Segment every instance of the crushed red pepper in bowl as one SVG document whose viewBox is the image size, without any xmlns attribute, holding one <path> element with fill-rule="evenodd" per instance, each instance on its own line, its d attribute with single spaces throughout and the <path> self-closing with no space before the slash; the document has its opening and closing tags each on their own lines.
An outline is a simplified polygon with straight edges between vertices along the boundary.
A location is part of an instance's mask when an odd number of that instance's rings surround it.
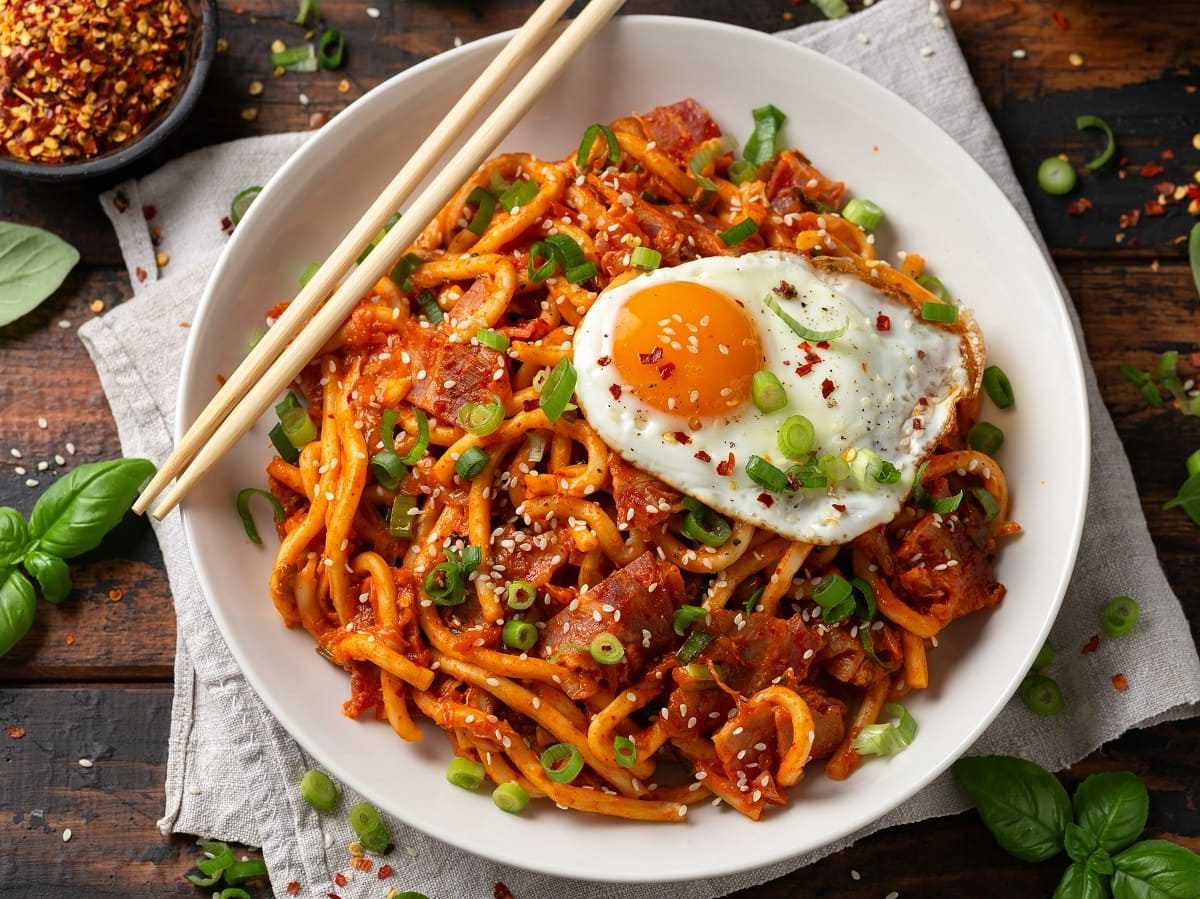
<svg viewBox="0 0 1200 899">
<path fill-rule="evenodd" d="M 152 134 L 165 137 L 164 125 L 185 115 L 195 98 L 208 67 L 215 42 L 215 3 L 198 0 L 0 0 L 0 171 L 33 174 L 71 169 L 80 175 L 108 171 L 151 148 L 133 149 Z"/>
</svg>

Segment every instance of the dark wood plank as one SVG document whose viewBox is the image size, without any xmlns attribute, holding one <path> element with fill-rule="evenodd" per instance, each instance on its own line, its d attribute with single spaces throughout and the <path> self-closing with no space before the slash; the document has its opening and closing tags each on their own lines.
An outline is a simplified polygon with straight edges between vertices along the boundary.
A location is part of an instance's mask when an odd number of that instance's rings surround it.
<svg viewBox="0 0 1200 899">
<path fill-rule="evenodd" d="M 9 689 L 0 691 L 0 758 L 6 763 L 5 790 L 0 796 L 0 890 L 1 896 L 72 899 L 76 897 L 199 896 L 182 878 L 198 854 L 190 838 L 161 838 L 154 825 L 161 811 L 170 697 L 169 688 L 114 685 Z M 1015 862 L 996 847 L 973 812 L 878 833 L 843 852 L 765 886 L 737 894 L 737 899 L 812 899 L 837 895 L 843 899 L 876 899 L 895 889 L 903 896 L 999 898 L 1015 895 L 1050 895 L 1063 867 L 1062 860 L 1033 865 Z M 1145 836 L 1170 838 L 1196 849 L 1200 842 L 1193 805 L 1195 784 L 1192 762 L 1200 752 L 1200 720 L 1129 733 L 1065 774 L 1068 788 L 1095 771 L 1129 769 L 1144 778 L 1151 791 L 1151 815 Z M 11 725 L 25 728 L 25 736 L 16 741 L 3 733 Z M 491 883 L 480 883 L 476 896 L 490 896 Z M 78 766 L 80 757 L 95 761 L 90 770 Z M 424 883 L 388 884 L 426 890 Z M 72 839 L 64 845 L 61 833 L 70 827 Z"/>
</svg>

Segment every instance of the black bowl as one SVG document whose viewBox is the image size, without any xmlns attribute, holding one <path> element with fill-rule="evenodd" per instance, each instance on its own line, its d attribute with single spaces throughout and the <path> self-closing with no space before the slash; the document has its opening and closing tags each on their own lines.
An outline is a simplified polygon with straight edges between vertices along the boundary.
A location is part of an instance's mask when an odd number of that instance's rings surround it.
<svg viewBox="0 0 1200 899">
<path fill-rule="evenodd" d="M 130 141 L 119 147 L 83 160 L 57 164 L 26 161 L 0 154 L 0 175 L 12 175 L 33 180 L 52 182 L 73 181 L 110 174 L 148 153 L 161 144 L 191 112 L 200 95 L 216 50 L 218 23 L 218 0 L 184 0 L 191 16 L 191 26 L 181 80 L 183 87 L 176 90 L 170 100 L 156 111 L 150 123 Z"/>
</svg>

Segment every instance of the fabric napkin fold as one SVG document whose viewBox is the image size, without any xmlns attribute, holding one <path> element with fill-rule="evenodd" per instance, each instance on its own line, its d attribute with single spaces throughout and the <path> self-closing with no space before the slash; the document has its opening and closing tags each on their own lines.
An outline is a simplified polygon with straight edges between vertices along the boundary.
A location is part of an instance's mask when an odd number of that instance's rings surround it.
<svg viewBox="0 0 1200 899">
<path fill-rule="evenodd" d="M 858 833 L 811 853 L 746 873 L 704 881 L 655 885 L 598 884 L 547 877 L 478 858 L 391 821 L 398 849 L 388 860 L 397 873 L 384 882 L 349 868 L 345 848 L 353 838 L 343 813 L 356 798 L 345 795 L 338 813 L 319 816 L 300 800 L 295 785 L 313 763 L 268 712 L 236 666 L 200 592 L 177 511 L 156 526 L 179 620 L 163 833 L 182 832 L 262 846 L 277 893 L 296 880 L 305 896 L 335 892 L 344 899 L 379 896 L 388 887 L 419 890 L 437 899 L 490 896 L 493 883 L 503 880 L 520 899 L 668 899 L 712 899 L 780 876 L 885 827 L 958 812 L 967 804 L 945 774 L 911 800 Z M 1129 729 L 1200 713 L 1200 665 L 1186 621 L 1157 561 L 1124 452 L 1086 364 L 1093 456 L 1087 522 L 1075 572 L 1051 638 L 1061 647 L 1081 647 L 1095 629 L 1096 598 L 1131 593 L 1142 603 L 1142 622 L 1134 633 L 1119 641 L 1105 641 L 1094 655 L 1068 653 L 1056 670 L 1066 695 L 1078 698 L 1052 719 L 1038 718 L 1013 701 L 980 739 L 971 752 L 1021 754 L 1055 770 L 1067 766 Z M 161 461 L 169 454 L 186 329 L 213 263 L 225 240 L 221 224 L 228 198 L 248 183 L 264 183 L 308 135 L 285 134 L 205 148 L 100 197 L 115 227 L 137 296 L 79 329 L 107 393 L 125 453 Z M 866 74 L 909 101 L 947 131 L 989 172 L 1034 231 L 1034 219 L 941 10 L 926 0 L 889 0 L 853 16 L 786 31 L 781 36 L 822 52 Z M 1125 672 L 1131 686 L 1126 693 L 1114 693 L 1108 678 L 1115 670 Z M 1098 716 L 1083 697 L 1103 695 L 1107 713 Z M 350 879 L 343 887 L 332 883 L 336 871 Z M 159 272 L 156 251 L 171 259 Z M 1078 317 L 1070 309 L 1081 347 Z"/>
</svg>

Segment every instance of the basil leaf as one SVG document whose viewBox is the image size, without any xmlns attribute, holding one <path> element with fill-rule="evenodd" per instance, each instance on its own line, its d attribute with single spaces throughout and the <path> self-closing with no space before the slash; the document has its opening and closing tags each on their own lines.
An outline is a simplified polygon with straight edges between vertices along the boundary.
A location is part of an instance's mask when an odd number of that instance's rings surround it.
<svg viewBox="0 0 1200 899">
<path fill-rule="evenodd" d="M 69 568 L 63 560 L 39 550 L 32 550 L 24 559 L 24 567 L 36 580 L 42 592 L 43 598 L 54 604 L 58 604 L 69 595 L 72 585 Z"/>
<path fill-rule="evenodd" d="M 1097 839 L 1091 832 L 1073 822 L 1069 822 L 1066 827 L 1064 837 L 1064 843 L 1067 854 L 1073 860 L 1077 862 L 1085 862 L 1089 857 L 1099 846 Z"/>
<path fill-rule="evenodd" d="M 1083 864 L 1076 862 L 1068 867 L 1053 895 L 1052 899 L 1110 899 L 1111 894 L 1105 878 L 1091 871 Z"/>
<path fill-rule="evenodd" d="M 55 291 L 79 260 L 79 252 L 57 236 L 41 229 L 9 222 L 0 222 L 0 326 L 8 324 L 35 308 Z"/>
<path fill-rule="evenodd" d="M 31 534 L 37 540 L 36 549 L 67 560 L 95 548 L 107 532 L 119 522 L 131 505 L 141 486 L 155 470 L 153 464 L 143 459 L 115 459 L 79 466 L 52 485 L 36 502 L 30 518 Z"/>
<path fill-rule="evenodd" d="M 1138 777 L 1129 772 L 1111 772 L 1089 776 L 1077 788 L 1073 801 L 1075 819 L 1079 826 L 1094 836 L 1097 845 L 1110 853 L 1118 851 L 1133 843 L 1146 827 L 1149 801 L 1147 788 Z"/>
<path fill-rule="evenodd" d="M 1004 756 L 962 758 L 952 766 L 956 780 L 975 804 L 984 823 L 1002 848 L 1018 858 L 1028 861 L 1042 861 L 1057 855 L 1064 847 L 1064 833 L 1071 816 L 1071 805 L 1065 789 L 1055 777 L 1036 764 L 1022 759 Z"/>
<path fill-rule="evenodd" d="M 1096 849 L 1088 858 L 1085 864 L 1088 870 L 1103 875 L 1112 875 L 1115 869 L 1111 856 L 1105 849 Z"/>
<path fill-rule="evenodd" d="M 36 598 L 33 586 L 22 573 L 14 569 L 0 570 L 0 656 L 6 654 L 29 630 L 33 622 L 36 605 Z"/>
<path fill-rule="evenodd" d="M 0 507 L 0 569 L 14 565 L 23 554 L 29 540 L 28 529 L 24 518 L 19 511 L 10 507 Z"/>
<path fill-rule="evenodd" d="M 1113 858 L 1116 870 L 1112 879 L 1112 888 L 1115 899 L 1195 899 L 1200 878 L 1200 856 L 1182 846 L 1162 840 L 1140 841 Z"/>
</svg>

